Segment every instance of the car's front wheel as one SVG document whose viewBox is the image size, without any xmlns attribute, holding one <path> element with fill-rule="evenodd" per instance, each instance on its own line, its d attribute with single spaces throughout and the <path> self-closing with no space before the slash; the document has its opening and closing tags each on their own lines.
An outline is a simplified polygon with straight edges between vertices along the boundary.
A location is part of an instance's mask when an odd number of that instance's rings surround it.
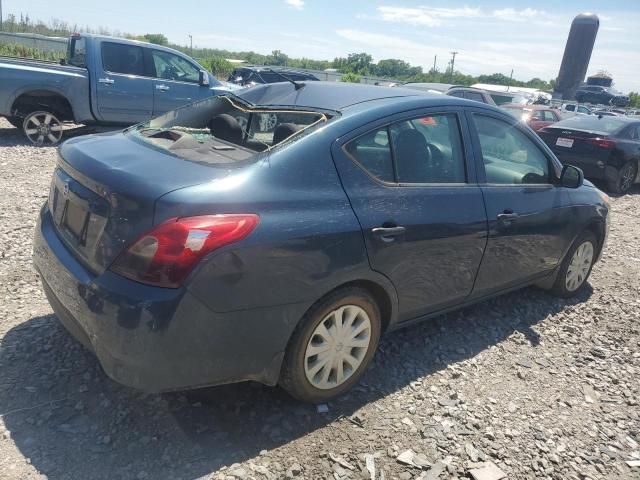
<svg viewBox="0 0 640 480">
<path fill-rule="evenodd" d="M 316 403 L 326 401 L 344 393 L 352 387 L 360 378 L 373 357 L 379 341 L 381 329 L 380 311 L 374 299 L 366 290 L 356 287 L 350 287 L 336 291 L 314 305 L 305 316 L 291 338 L 286 352 L 279 384 L 293 396 L 301 400 Z"/>
<path fill-rule="evenodd" d="M 565 257 L 561 265 L 555 282 L 551 290 L 552 293 L 563 298 L 568 298 L 576 295 L 584 288 L 590 275 L 593 265 L 597 257 L 597 250 L 598 244 L 595 235 L 590 231 L 586 229 L 575 241 Z"/>
<path fill-rule="evenodd" d="M 608 188 L 612 193 L 619 194 L 626 194 L 630 190 L 634 183 L 637 175 L 637 162 L 630 161 L 625 163 L 618 173 L 617 177 L 608 183 Z"/>
</svg>

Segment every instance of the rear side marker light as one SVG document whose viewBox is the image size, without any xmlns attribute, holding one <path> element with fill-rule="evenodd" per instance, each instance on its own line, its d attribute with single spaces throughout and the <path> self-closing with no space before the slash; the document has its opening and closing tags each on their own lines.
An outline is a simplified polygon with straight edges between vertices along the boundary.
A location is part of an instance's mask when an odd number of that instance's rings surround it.
<svg viewBox="0 0 640 480">
<path fill-rule="evenodd" d="M 240 241 L 249 235 L 259 223 L 259 217 L 254 214 L 222 214 L 170 219 L 158 225 L 141 237 L 118 256 L 111 267 L 112 271 L 129 279 L 150 285 L 171 288 L 178 288 L 200 260 L 213 251 L 227 245 Z"/>
</svg>

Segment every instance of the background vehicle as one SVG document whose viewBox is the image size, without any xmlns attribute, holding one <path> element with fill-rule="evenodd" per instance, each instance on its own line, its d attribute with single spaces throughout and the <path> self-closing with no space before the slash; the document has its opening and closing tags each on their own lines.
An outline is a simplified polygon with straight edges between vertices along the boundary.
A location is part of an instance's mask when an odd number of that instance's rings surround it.
<svg viewBox="0 0 640 480">
<path fill-rule="evenodd" d="M 22 128 L 28 139 L 37 144 L 55 144 L 62 138 L 62 122 L 71 121 L 88 125 L 97 124 L 132 124 L 149 119 L 190 102 L 226 91 L 232 88 L 217 81 L 206 69 L 184 54 L 168 48 L 143 42 L 86 34 L 71 36 L 66 58 L 62 64 L 32 60 L 0 58 L 0 115 L 6 116 L 15 127 Z"/>
<path fill-rule="evenodd" d="M 487 91 L 480 89 L 469 87 L 454 86 L 447 90 L 446 94 L 454 97 L 463 98 L 495 106 L 496 104 L 491 95 Z"/>
<path fill-rule="evenodd" d="M 277 83 L 284 81 L 283 75 L 289 79 L 295 81 L 319 81 L 319 79 L 313 74 L 300 70 L 293 69 L 274 66 L 244 66 L 233 70 L 228 79 L 228 82 L 243 86 L 247 86 L 259 84 Z"/>
<path fill-rule="evenodd" d="M 583 286 L 605 242 L 608 209 L 600 191 L 584 181 L 578 168 L 562 166 L 538 137 L 506 113 L 489 106 L 444 95 L 427 95 L 408 90 L 339 83 L 309 82 L 299 90 L 289 83 L 260 85 L 232 95 L 206 99 L 120 133 L 73 138 L 62 145 L 47 204 L 42 208 L 34 245 L 34 261 L 53 309 L 68 329 L 94 350 L 108 375 L 121 383 L 151 391 L 194 387 L 249 379 L 271 384 L 280 383 L 294 395 L 307 401 L 321 401 L 342 393 L 355 384 L 373 356 L 382 332 L 535 282 L 562 296 L 572 296 Z M 264 113 L 279 118 L 275 132 L 264 133 L 258 126 Z M 244 132 L 235 118 L 243 112 L 252 118 Z"/>
<path fill-rule="evenodd" d="M 576 165 L 584 171 L 585 176 L 592 179 L 605 181 L 608 189 L 614 193 L 623 194 L 627 192 L 637 179 L 640 156 L 640 120 L 621 116 L 574 116 L 540 130 L 539 134 L 556 155 L 563 163 Z"/>
<path fill-rule="evenodd" d="M 623 107 L 629 105 L 629 97 L 610 87 L 599 86 L 595 85 L 583 85 L 575 92 L 575 99 L 580 103 L 584 103 L 586 102 L 596 104 L 613 105 Z"/>
<path fill-rule="evenodd" d="M 562 104 L 562 111 L 574 114 L 585 115 L 593 115 L 593 111 L 588 107 L 583 105 L 569 104 Z"/>
<path fill-rule="evenodd" d="M 558 109 L 553 109 L 549 107 L 540 105 L 505 104 L 500 107 L 525 123 L 535 131 L 537 131 L 544 127 L 548 126 L 563 119 Z"/>
<path fill-rule="evenodd" d="M 495 103 L 489 92 L 477 88 L 439 83 L 429 83 L 409 82 L 398 86 L 405 88 L 413 89 L 423 91 L 429 93 L 439 93 L 475 101 L 495 106 Z"/>
</svg>

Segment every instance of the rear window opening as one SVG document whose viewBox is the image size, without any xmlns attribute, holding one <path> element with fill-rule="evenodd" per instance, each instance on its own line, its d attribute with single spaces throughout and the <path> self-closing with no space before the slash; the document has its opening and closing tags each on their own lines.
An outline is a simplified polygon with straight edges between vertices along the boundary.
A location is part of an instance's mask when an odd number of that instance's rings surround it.
<svg viewBox="0 0 640 480">
<path fill-rule="evenodd" d="M 330 117 L 325 113 L 289 108 L 264 108 L 248 105 L 236 97 L 220 96 L 210 98 L 172 111 L 162 116 L 131 128 L 127 132 L 145 141 L 187 160 L 217 164 L 229 164 L 249 159 L 258 153 L 268 151 L 280 144 L 299 138 L 328 121 Z"/>
</svg>

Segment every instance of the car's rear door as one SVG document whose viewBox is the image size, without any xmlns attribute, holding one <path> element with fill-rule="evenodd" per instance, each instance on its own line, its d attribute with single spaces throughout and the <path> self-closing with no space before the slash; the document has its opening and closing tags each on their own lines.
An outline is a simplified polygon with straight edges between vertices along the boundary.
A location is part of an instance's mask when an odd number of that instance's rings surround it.
<svg viewBox="0 0 640 480">
<path fill-rule="evenodd" d="M 151 58 L 150 63 L 152 67 L 153 81 L 153 115 L 157 116 L 207 96 L 211 96 L 211 91 L 208 86 L 200 85 L 199 80 L 200 69 L 195 65 L 184 58 L 170 52 L 152 48 L 147 50 Z"/>
<path fill-rule="evenodd" d="M 400 319 L 405 320 L 436 311 L 462 301 L 471 293 L 485 246 L 487 233 L 486 216 L 481 191 L 476 183 L 474 170 L 465 145 L 469 145 L 469 137 L 462 110 L 441 108 L 437 110 L 424 110 L 382 119 L 362 127 L 339 140 L 333 147 L 333 156 L 346 192 L 362 228 L 370 263 L 373 269 L 386 275 L 394 284 L 398 292 Z"/>
<path fill-rule="evenodd" d="M 153 107 L 153 80 L 148 77 L 144 59 L 144 51 L 143 46 L 106 41 L 102 41 L 100 45 L 100 60 L 95 63 L 96 67 L 95 75 L 97 103 L 97 116 L 100 121 L 126 124 L 137 123 L 151 118 Z"/>
<path fill-rule="evenodd" d="M 474 295 L 480 296 L 519 285 L 550 272 L 556 267 L 576 234 L 568 190 L 557 185 L 559 166 L 538 137 L 532 134 L 515 120 L 499 113 L 473 109 L 467 113 L 477 157 L 478 177 L 484 197 L 488 219 L 489 235 L 486 249 L 474 288 Z"/>
</svg>

